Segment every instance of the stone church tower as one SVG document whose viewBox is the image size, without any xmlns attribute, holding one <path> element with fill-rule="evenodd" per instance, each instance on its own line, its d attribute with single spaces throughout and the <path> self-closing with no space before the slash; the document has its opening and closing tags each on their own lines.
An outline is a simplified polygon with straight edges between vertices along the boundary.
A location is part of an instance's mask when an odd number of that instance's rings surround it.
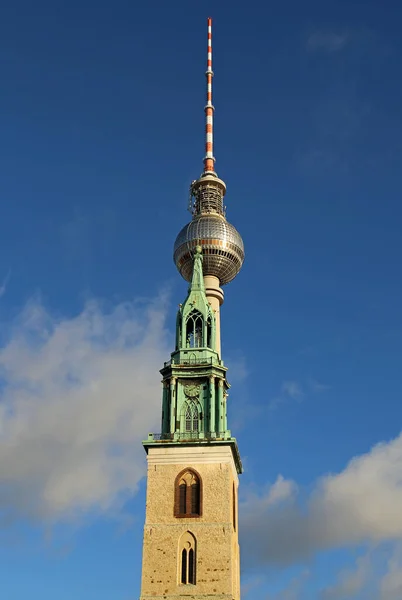
<svg viewBox="0 0 402 600">
<path fill-rule="evenodd" d="M 148 598 L 176 599 L 182 596 L 226 600 L 240 600 L 240 562 L 238 538 L 238 475 L 243 471 L 236 441 L 228 428 L 227 403 L 229 385 L 226 376 L 227 370 L 221 356 L 220 329 L 220 308 L 224 298 L 221 286 L 230 282 L 239 272 L 244 259 L 243 242 L 238 232 L 226 219 L 223 200 L 226 190 L 225 183 L 216 175 L 213 151 L 212 56 L 211 19 L 208 19 L 208 42 L 206 124 L 206 153 L 203 172 L 199 179 L 193 182 L 190 189 L 190 208 L 192 219 L 177 236 L 174 251 L 174 260 L 181 275 L 190 282 L 187 298 L 179 307 L 176 324 L 176 343 L 170 359 L 161 370 L 163 387 L 161 433 L 149 435 L 144 444 L 148 461 L 146 515 L 144 531 L 141 600 Z"/>
</svg>

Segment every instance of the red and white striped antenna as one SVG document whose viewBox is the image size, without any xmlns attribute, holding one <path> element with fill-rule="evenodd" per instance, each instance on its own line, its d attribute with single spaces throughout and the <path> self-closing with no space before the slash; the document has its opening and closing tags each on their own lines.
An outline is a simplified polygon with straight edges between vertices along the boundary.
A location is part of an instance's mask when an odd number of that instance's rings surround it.
<svg viewBox="0 0 402 600">
<path fill-rule="evenodd" d="M 208 37 L 207 60 L 207 69 L 206 73 L 207 89 L 207 100 L 205 108 L 206 122 L 206 154 L 204 160 L 204 174 L 208 173 L 215 174 L 215 159 L 213 153 L 213 123 L 214 107 L 212 103 L 212 80 L 213 76 L 212 65 L 212 18 L 207 18 L 208 28 Z"/>
</svg>

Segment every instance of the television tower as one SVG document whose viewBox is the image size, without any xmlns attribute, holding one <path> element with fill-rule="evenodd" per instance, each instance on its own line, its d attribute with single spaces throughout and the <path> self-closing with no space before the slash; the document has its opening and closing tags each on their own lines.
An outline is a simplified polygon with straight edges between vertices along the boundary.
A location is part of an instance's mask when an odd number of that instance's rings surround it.
<svg viewBox="0 0 402 600">
<path fill-rule="evenodd" d="M 217 352 L 221 355 L 220 332 L 220 307 L 223 303 L 224 295 L 221 287 L 234 279 L 241 269 L 244 259 L 244 247 L 242 238 L 233 225 L 228 222 L 225 215 L 224 197 L 226 192 L 226 184 L 217 175 L 215 168 L 215 159 L 213 149 L 213 133 L 214 107 L 212 103 L 212 82 L 213 78 L 212 61 L 212 19 L 208 18 L 208 40 L 206 77 L 207 87 L 205 111 L 206 119 L 206 153 L 204 159 L 204 170 L 200 177 L 190 185 L 190 209 L 193 217 L 190 223 L 184 226 L 177 236 L 174 246 L 174 261 L 180 273 L 186 280 L 190 281 L 193 268 L 193 262 L 195 249 L 198 245 L 202 246 L 204 279 L 207 298 L 214 310 L 217 322 Z"/>
<path fill-rule="evenodd" d="M 175 349 L 161 370 L 163 387 L 161 433 L 150 434 L 143 444 L 147 454 L 147 492 L 143 547 L 141 600 L 177 600 L 182 596 L 196 600 L 240 600 L 240 559 L 238 539 L 238 486 L 242 465 L 236 440 L 228 427 L 227 403 L 229 384 L 226 377 L 227 369 L 221 357 L 220 328 L 220 309 L 224 296 L 221 287 L 231 281 L 240 271 L 244 258 L 243 242 L 239 233 L 226 219 L 223 201 L 227 186 L 216 174 L 213 148 L 212 59 L 212 21 L 208 18 L 207 95 L 205 110 L 206 120 L 206 150 L 203 173 L 190 185 L 190 208 L 193 219 L 179 232 L 174 245 L 174 261 L 180 273 L 189 283 L 188 295 L 177 312 Z"/>
</svg>

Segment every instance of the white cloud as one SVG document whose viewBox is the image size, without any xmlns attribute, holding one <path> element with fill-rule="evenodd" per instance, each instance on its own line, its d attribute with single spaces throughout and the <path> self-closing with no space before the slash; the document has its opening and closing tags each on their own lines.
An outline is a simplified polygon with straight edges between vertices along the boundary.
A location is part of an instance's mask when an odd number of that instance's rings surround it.
<svg viewBox="0 0 402 600">
<path fill-rule="evenodd" d="M 321 393 L 330 390 L 330 386 L 326 384 L 324 384 L 314 379 L 310 379 L 308 382 L 310 388 L 312 392 L 317 393 Z"/>
<path fill-rule="evenodd" d="M 398 545 L 394 550 L 394 552 L 388 562 L 387 571 L 384 575 L 380 583 L 380 600 L 401 600 L 402 596 L 402 545 Z"/>
<path fill-rule="evenodd" d="M 250 508 L 257 511 L 261 515 L 265 510 L 283 503 L 289 500 L 292 501 L 297 492 L 297 487 L 294 481 L 286 480 L 280 475 L 279 475 L 274 483 L 267 488 L 267 493 L 259 495 L 251 491 L 246 491 L 247 498 L 242 507 L 247 515 Z"/>
<path fill-rule="evenodd" d="M 337 583 L 335 585 L 328 587 L 321 592 L 320 597 L 321 600 L 347 600 L 356 597 L 366 585 L 371 574 L 372 570 L 371 557 L 370 553 L 358 557 L 354 568 L 342 569 L 339 574 Z"/>
<path fill-rule="evenodd" d="M 289 381 L 284 381 L 282 385 L 281 392 L 287 396 L 295 400 L 297 400 L 304 396 L 301 386 L 298 382 L 287 380 Z"/>
<path fill-rule="evenodd" d="M 247 378 L 249 374 L 247 365 L 246 360 L 244 356 L 240 354 L 237 354 L 233 356 L 227 356 L 225 361 L 229 369 L 230 374 L 229 376 L 232 383 L 240 384 L 244 382 Z"/>
<path fill-rule="evenodd" d="M 295 400 L 299 402 L 303 399 L 304 393 L 301 385 L 297 381 L 291 380 L 287 380 L 282 383 L 279 394 L 271 400 L 268 406 L 269 410 L 274 410 L 280 405 L 285 403 L 289 400 Z"/>
<path fill-rule="evenodd" d="M 54 318 L 37 300 L 30 303 L 13 327 L 8 342 L 0 351 L 0 514 L 4 521 L 20 518 L 47 520 L 76 517 L 88 510 L 102 511 L 116 508 L 123 497 L 134 492 L 144 472 L 144 454 L 140 443 L 151 428 L 159 429 L 161 394 L 158 371 L 168 354 L 164 324 L 165 302 L 161 299 L 147 306 L 131 303 L 122 304 L 108 311 L 96 302 L 89 302 L 81 314 L 73 318 Z"/>
<path fill-rule="evenodd" d="M 263 578 L 260 576 L 252 576 L 251 578 L 245 581 L 245 577 L 242 577 L 241 584 L 241 595 L 243 598 L 248 596 L 255 595 L 255 590 L 259 588 L 259 587 L 263 582 Z"/>
<path fill-rule="evenodd" d="M 303 570 L 300 574 L 292 578 L 289 584 L 283 589 L 273 594 L 268 594 L 267 600 L 299 600 L 304 589 L 305 584 L 308 580 L 310 576 L 310 572 L 307 570 Z"/>
<path fill-rule="evenodd" d="M 243 556 L 249 561 L 263 563 L 279 563 L 288 564 L 305 559 L 319 550 L 360 544 L 367 541 L 378 543 L 388 540 L 402 539 L 402 434 L 390 442 L 379 444 L 366 454 L 353 458 L 342 472 L 325 476 L 316 482 L 312 492 L 304 503 L 300 500 L 296 483 L 285 479 L 280 479 L 282 488 L 287 482 L 289 492 L 286 496 L 286 502 L 270 503 L 272 487 L 259 497 L 249 497 L 242 506 Z"/>
<path fill-rule="evenodd" d="M 333 585 L 321 590 L 319 596 L 320 600 L 350 600 L 354 599 L 375 600 L 401 600 L 402 596 L 402 544 L 398 541 L 370 546 L 365 554 L 358 556 L 353 566 L 349 568 L 344 568 L 338 573 L 337 582 Z"/>
<path fill-rule="evenodd" d="M 345 47 L 349 40 L 349 36 L 345 33 L 339 33 L 327 31 L 316 31 L 309 36 L 307 40 L 307 47 L 309 50 L 316 51 L 321 50 L 329 52 L 336 52 L 341 50 Z"/>
<path fill-rule="evenodd" d="M 11 276 L 11 271 L 9 271 L 3 280 L 2 284 L 0 286 L 0 298 L 3 297 L 7 289 L 8 284 Z"/>
<path fill-rule="evenodd" d="M 296 483 L 285 479 L 281 476 L 278 477 L 274 484 L 270 488 L 266 497 L 266 506 L 272 506 L 285 501 L 290 498 L 292 498 L 297 491 Z"/>
</svg>

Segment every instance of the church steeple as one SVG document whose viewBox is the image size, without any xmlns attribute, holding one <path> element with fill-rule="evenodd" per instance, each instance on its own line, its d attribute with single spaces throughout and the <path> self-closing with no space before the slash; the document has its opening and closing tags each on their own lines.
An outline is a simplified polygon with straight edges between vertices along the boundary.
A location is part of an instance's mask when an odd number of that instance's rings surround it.
<svg viewBox="0 0 402 600">
<path fill-rule="evenodd" d="M 208 18 L 208 34 L 206 128 L 206 151 L 203 174 L 190 187 L 192 221 L 185 226 L 176 238 L 174 256 L 176 266 L 189 284 L 187 297 L 177 311 L 175 349 L 161 370 L 163 388 L 161 430 L 157 433 L 150 433 L 144 443 L 148 464 L 146 518 L 144 533 L 141 600 L 153 597 L 166 600 L 177 600 L 182 596 L 196 600 L 240 600 L 240 570 L 237 516 L 238 475 L 243 471 L 237 443 L 228 426 L 227 403 L 229 386 L 226 367 L 221 355 L 220 328 L 220 307 L 223 302 L 222 286 L 230 282 L 238 273 L 244 260 L 243 242 L 238 232 L 226 219 L 223 201 L 227 186 L 216 174 L 213 150 L 212 127 L 214 108 L 212 104 L 212 21 Z"/>
<path fill-rule="evenodd" d="M 227 424 L 226 398 L 229 385 L 226 379 L 226 369 L 216 350 L 216 316 L 206 295 L 202 266 L 203 259 L 201 246 L 197 246 L 194 255 L 192 276 L 186 300 L 179 307 L 176 324 L 176 348 L 162 370 L 164 388 L 162 414 L 162 439 L 179 441 L 188 438 L 202 440 L 215 438 L 232 439 Z M 197 417 L 190 425 L 185 416 L 190 405 L 194 414 L 197 406 Z M 150 439 L 155 437 L 150 433 Z M 236 457 L 240 460 L 237 452 Z"/>
<path fill-rule="evenodd" d="M 176 351 L 186 351 L 191 348 L 195 353 L 206 352 L 212 357 L 211 350 L 214 354 L 214 358 L 217 359 L 216 346 L 216 319 L 210 303 L 207 298 L 205 288 L 202 267 L 202 263 L 203 259 L 201 246 L 197 246 L 195 251 L 192 277 L 188 292 L 188 296 L 183 304 L 179 306 L 177 318 L 176 337 Z"/>
</svg>

